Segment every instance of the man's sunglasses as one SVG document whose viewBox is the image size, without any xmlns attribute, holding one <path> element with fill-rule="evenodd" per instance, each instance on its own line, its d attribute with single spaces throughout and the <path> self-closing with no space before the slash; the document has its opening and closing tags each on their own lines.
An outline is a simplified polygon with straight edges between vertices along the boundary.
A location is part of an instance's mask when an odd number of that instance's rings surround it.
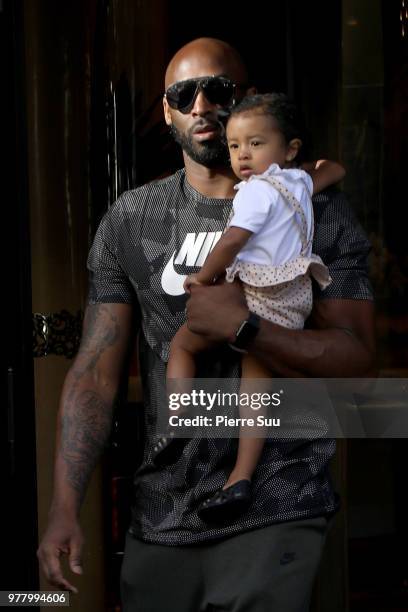
<svg viewBox="0 0 408 612">
<path fill-rule="evenodd" d="M 165 92 L 165 96 L 170 107 L 185 114 L 189 113 L 193 106 L 199 91 L 202 91 L 208 102 L 215 105 L 226 106 L 233 102 L 236 86 L 230 79 L 222 76 L 206 76 L 208 77 L 193 78 L 177 82 L 170 86 Z"/>
</svg>

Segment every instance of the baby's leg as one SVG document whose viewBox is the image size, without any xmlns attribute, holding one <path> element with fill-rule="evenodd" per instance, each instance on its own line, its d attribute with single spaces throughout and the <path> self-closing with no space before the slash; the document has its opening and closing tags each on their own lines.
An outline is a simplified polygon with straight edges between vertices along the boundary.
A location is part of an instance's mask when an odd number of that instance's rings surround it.
<svg viewBox="0 0 408 612">
<path fill-rule="evenodd" d="M 185 382 L 185 379 L 194 379 L 196 370 L 195 363 L 195 356 L 203 350 L 211 348 L 212 344 L 205 337 L 195 334 L 188 329 L 187 325 L 183 325 L 178 331 L 171 342 L 169 358 L 166 375 L 167 381 L 167 392 L 168 396 L 176 391 L 188 394 L 191 390 L 191 383 Z M 170 411 L 168 411 L 166 433 L 160 437 L 153 449 L 153 461 L 158 465 L 164 465 L 176 461 L 182 452 L 184 445 L 184 439 L 174 437 L 174 432 L 169 425 L 168 420 L 170 416 Z M 178 408 L 178 415 L 182 414 L 183 408 Z"/>
<path fill-rule="evenodd" d="M 204 336 L 191 332 L 185 323 L 178 331 L 171 341 L 169 359 L 167 369 L 167 379 L 187 379 L 195 377 L 195 356 L 199 353 L 210 348 L 214 345 Z"/>
<path fill-rule="evenodd" d="M 227 520 L 232 520 L 247 510 L 251 502 L 251 488 L 250 483 L 264 446 L 264 438 L 248 437 L 244 434 L 253 434 L 253 430 L 248 426 L 242 426 L 240 430 L 240 435 L 237 459 L 235 466 L 223 488 L 218 490 L 209 498 L 203 501 L 198 508 L 198 514 L 205 522 L 223 522 Z M 253 388 L 247 383 L 250 379 L 270 379 L 270 372 L 254 359 L 247 355 L 243 359 L 240 393 L 253 392 Z M 240 406 L 240 416 L 244 418 L 249 417 L 254 418 L 254 412 L 250 407 Z"/>
<path fill-rule="evenodd" d="M 253 428 L 246 426 L 241 426 L 237 458 L 236 463 L 224 487 L 224 489 L 241 480 L 251 480 L 264 446 L 265 438 L 263 437 L 259 438 L 249 437 L 253 432 Z M 250 355 L 244 355 L 242 362 L 242 371 L 240 393 L 246 393 L 246 380 L 255 379 L 270 379 L 272 373 Z M 260 410 L 254 412 L 250 407 L 244 406 L 240 406 L 240 417 L 245 418 L 253 418 L 263 413 Z M 254 391 L 252 387 L 248 389 L 249 394 Z"/>
</svg>

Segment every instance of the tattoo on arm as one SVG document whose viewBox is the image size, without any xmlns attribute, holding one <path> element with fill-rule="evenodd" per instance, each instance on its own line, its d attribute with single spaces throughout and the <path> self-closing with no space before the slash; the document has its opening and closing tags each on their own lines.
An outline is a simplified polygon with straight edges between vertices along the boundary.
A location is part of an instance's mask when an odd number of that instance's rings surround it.
<svg viewBox="0 0 408 612">
<path fill-rule="evenodd" d="M 67 480 L 75 490 L 79 493 L 81 502 L 92 471 L 109 435 L 111 424 L 112 406 L 106 402 L 94 391 L 84 391 L 75 398 L 75 402 L 71 409 L 62 416 L 62 429 L 61 444 L 62 454 L 67 467 Z"/>
<path fill-rule="evenodd" d="M 86 379 L 93 372 L 102 356 L 106 351 L 117 343 L 120 337 L 120 328 L 117 318 L 105 304 L 99 304 L 88 308 L 85 319 L 83 335 L 79 352 L 77 359 L 71 371 L 71 385 L 64 403 L 61 424 L 61 454 L 67 468 L 66 477 L 70 485 L 79 493 L 80 501 L 82 501 L 89 478 L 110 433 L 114 399 L 111 388 L 105 397 L 103 391 L 90 386 Z"/>
<path fill-rule="evenodd" d="M 79 351 L 79 356 L 81 359 L 81 366 L 74 368 L 73 373 L 75 377 L 79 379 L 82 375 L 93 369 L 106 349 L 113 346 L 119 338 L 120 330 L 117 318 L 109 309 L 105 304 L 98 304 L 88 308 L 85 318 L 83 334 Z"/>
</svg>

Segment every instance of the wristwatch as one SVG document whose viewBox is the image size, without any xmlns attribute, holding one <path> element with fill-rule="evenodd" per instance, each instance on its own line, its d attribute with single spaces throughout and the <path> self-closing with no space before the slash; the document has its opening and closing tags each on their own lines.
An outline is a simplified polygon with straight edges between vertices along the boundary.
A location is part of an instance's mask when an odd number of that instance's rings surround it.
<svg viewBox="0 0 408 612">
<path fill-rule="evenodd" d="M 237 331 L 235 341 L 229 344 L 230 348 L 236 351 L 243 353 L 247 353 L 248 348 L 251 343 L 255 338 L 258 333 L 260 326 L 260 318 L 257 314 L 250 312 L 248 318 L 242 322 Z"/>
</svg>

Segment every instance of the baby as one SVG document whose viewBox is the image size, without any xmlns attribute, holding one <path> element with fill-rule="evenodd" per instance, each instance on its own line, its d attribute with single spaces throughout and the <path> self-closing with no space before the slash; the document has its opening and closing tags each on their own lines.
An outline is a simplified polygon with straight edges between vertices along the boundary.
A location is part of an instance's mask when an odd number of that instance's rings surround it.
<svg viewBox="0 0 408 612">
<path fill-rule="evenodd" d="M 252 324 L 257 325 L 262 318 L 292 329 L 301 329 L 312 308 L 312 276 L 323 289 L 331 280 L 327 269 L 320 258 L 312 253 L 313 229 L 313 212 L 311 196 L 344 178 L 344 170 L 340 164 L 324 160 L 308 165 L 307 172 L 296 167 L 303 136 L 300 119 L 296 107 L 284 94 L 265 94 L 248 97 L 232 109 L 226 128 L 226 134 L 232 169 L 241 182 L 236 186 L 237 192 L 233 202 L 233 211 L 226 229 L 199 272 L 187 278 L 184 286 L 187 293 L 193 284 L 210 284 L 223 275 L 231 283 L 236 276 L 241 280 L 250 312 Z M 224 486 L 199 506 L 198 514 L 205 521 L 222 521 L 233 518 L 247 509 L 251 499 L 251 480 L 263 449 L 264 439 L 240 435 L 236 464 Z M 190 332 L 185 324 L 179 330 L 171 342 L 167 379 L 193 379 L 196 371 L 195 355 L 211 347 L 206 337 Z M 241 393 L 247 379 L 271 378 L 272 373 L 246 352 L 242 360 Z M 171 446 L 183 442 L 174 438 L 171 433 L 160 440 L 155 450 L 155 458 L 161 461 L 172 452 Z"/>
</svg>

